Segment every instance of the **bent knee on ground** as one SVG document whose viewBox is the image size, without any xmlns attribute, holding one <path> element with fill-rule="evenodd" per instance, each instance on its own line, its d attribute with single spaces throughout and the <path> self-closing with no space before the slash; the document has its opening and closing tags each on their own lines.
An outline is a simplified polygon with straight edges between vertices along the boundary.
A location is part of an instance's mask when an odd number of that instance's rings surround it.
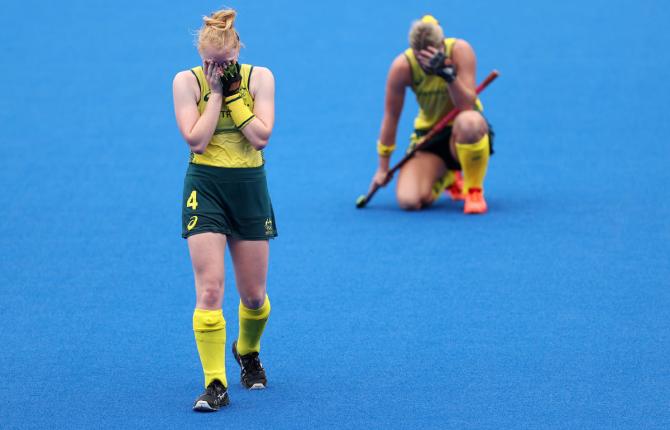
<svg viewBox="0 0 670 430">
<path fill-rule="evenodd" d="M 397 200 L 400 207 L 405 210 L 418 210 L 432 203 L 433 198 L 432 195 L 432 190 L 421 192 L 407 192 L 399 191 L 397 194 Z"/>
<path fill-rule="evenodd" d="M 457 143 L 474 143 L 480 140 L 488 131 L 488 124 L 482 115 L 476 111 L 466 111 L 460 113 L 454 121 L 453 130 L 453 135 Z"/>
</svg>

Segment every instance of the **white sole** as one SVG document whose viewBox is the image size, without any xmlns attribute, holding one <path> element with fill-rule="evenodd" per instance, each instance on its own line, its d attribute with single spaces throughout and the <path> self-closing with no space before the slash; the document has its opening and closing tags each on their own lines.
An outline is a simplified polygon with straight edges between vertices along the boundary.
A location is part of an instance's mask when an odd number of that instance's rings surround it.
<svg viewBox="0 0 670 430">
<path fill-rule="evenodd" d="M 195 411 L 215 411 L 218 410 L 213 408 L 205 401 L 197 401 L 193 407 L 194 412 Z"/>
<path fill-rule="evenodd" d="M 258 390 L 265 389 L 266 387 L 264 384 L 260 383 L 256 383 L 247 389 L 252 390 Z"/>
</svg>

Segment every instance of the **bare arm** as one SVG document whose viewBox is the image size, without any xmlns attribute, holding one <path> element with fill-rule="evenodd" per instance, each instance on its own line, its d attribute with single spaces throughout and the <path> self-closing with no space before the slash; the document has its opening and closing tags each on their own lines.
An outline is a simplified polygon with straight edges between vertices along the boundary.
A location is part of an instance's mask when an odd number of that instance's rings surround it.
<svg viewBox="0 0 670 430">
<path fill-rule="evenodd" d="M 214 79 L 215 71 L 205 63 L 205 72 L 211 91 L 205 110 L 201 116 L 198 110 L 197 103 L 200 91 L 195 76 L 189 71 L 179 72 L 175 77 L 173 83 L 173 93 L 175 114 L 179 130 L 189 146 L 192 152 L 199 154 L 204 152 L 216 128 L 223 100 L 220 83 L 216 86 L 219 81 L 218 76 Z"/>
<path fill-rule="evenodd" d="M 457 71 L 457 77 L 454 82 L 448 85 L 448 89 L 451 97 L 456 107 L 461 110 L 468 110 L 473 109 L 477 97 L 476 92 L 476 57 L 472 48 L 469 43 L 463 40 L 459 40 L 453 45 L 452 59 Z"/>
<path fill-rule="evenodd" d="M 396 139 L 397 127 L 404 103 L 406 87 L 411 85 L 411 71 L 408 60 L 403 55 L 399 55 L 393 62 L 388 74 L 386 86 L 386 92 L 384 112 L 379 139 L 383 145 L 391 146 L 396 143 Z M 383 163 L 388 166 L 389 157 L 380 157 L 380 164 Z"/>
<path fill-rule="evenodd" d="M 395 145 L 398 122 L 403 108 L 406 88 L 411 85 L 411 71 L 409 63 L 402 53 L 393 61 L 388 74 L 386 86 L 386 92 L 384 114 L 382 122 L 379 140 L 382 145 L 391 146 Z M 389 169 L 390 157 L 380 156 L 379 157 L 379 166 L 373 180 L 373 184 L 383 185 L 388 182 L 391 178 L 387 178 L 386 174 Z"/>
<path fill-rule="evenodd" d="M 255 116 L 241 131 L 255 149 L 260 150 L 266 146 L 272 132 L 274 121 L 274 102 L 275 84 L 274 77 L 271 71 L 264 67 L 255 67 L 251 76 L 250 91 L 254 99 L 254 108 L 253 112 Z"/>
</svg>

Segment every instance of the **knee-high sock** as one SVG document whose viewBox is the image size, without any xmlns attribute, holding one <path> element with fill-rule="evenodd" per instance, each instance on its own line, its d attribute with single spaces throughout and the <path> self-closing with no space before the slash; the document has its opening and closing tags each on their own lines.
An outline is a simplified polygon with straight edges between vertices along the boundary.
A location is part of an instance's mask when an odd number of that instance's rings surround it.
<svg viewBox="0 0 670 430">
<path fill-rule="evenodd" d="M 221 310 L 213 310 L 195 309 L 193 316 L 193 328 L 198 351 L 204 374 L 206 388 L 214 379 L 218 379 L 223 385 L 227 387 L 227 383 L 225 367 L 226 324 Z"/>
<path fill-rule="evenodd" d="M 483 184 L 487 169 L 490 151 L 489 144 L 489 136 L 487 134 L 478 141 L 474 143 L 456 143 L 456 147 L 459 160 L 462 167 L 463 179 L 464 182 L 463 191 L 465 195 L 472 188 L 476 188 L 483 189 Z"/>
<path fill-rule="evenodd" d="M 266 297 L 264 303 L 259 309 L 248 309 L 240 300 L 239 309 L 239 334 L 237 342 L 237 350 L 240 355 L 245 355 L 254 352 L 260 352 L 260 340 L 270 313 L 271 308 L 268 295 Z"/>
</svg>

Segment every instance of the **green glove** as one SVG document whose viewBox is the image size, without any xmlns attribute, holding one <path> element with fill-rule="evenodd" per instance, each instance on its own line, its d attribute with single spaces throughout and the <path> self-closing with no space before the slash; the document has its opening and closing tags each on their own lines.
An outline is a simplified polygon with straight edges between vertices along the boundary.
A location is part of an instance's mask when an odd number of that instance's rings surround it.
<svg viewBox="0 0 670 430">
<path fill-rule="evenodd" d="M 239 92 L 241 81 L 241 75 L 240 73 L 241 67 L 238 62 L 234 62 L 229 65 L 223 72 L 222 76 L 220 77 L 222 85 L 222 93 L 225 98 L 235 94 Z"/>
</svg>

